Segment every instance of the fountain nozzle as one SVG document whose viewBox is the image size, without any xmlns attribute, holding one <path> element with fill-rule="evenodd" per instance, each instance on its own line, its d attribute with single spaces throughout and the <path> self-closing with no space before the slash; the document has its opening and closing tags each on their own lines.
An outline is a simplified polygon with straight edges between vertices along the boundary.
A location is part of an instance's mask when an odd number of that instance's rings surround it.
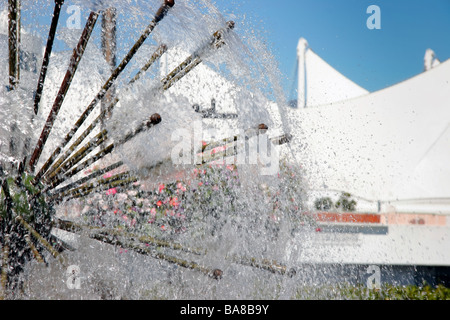
<svg viewBox="0 0 450 320">
<path fill-rule="evenodd" d="M 262 123 L 263 124 L 259 124 L 258 126 L 258 130 L 260 134 L 265 134 L 267 132 L 268 128 L 268 126 L 267 125 Z"/>
<path fill-rule="evenodd" d="M 150 117 L 148 123 L 147 121 L 147 126 L 150 127 L 150 126 L 159 124 L 162 120 L 161 116 L 157 113 L 154 114 Z"/>
<path fill-rule="evenodd" d="M 212 272 L 211 277 L 215 279 L 215 280 L 219 280 L 221 279 L 223 275 L 223 271 L 219 269 L 214 269 Z"/>
<path fill-rule="evenodd" d="M 170 7 L 173 7 L 175 5 L 175 1 L 173 0 L 166 0 L 164 1 L 165 5 L 166 5 Z"/>
<path fill-rule="evenodd" d="M 165 17 L 169 10 L 171 8 L 175 5 L 175 1 L 173 0 L 165 0 L 164 3 L 159 9 L 155 15 L 155 17 L 154 22 L 157 23 L 159 22 Z"/>
</svg>

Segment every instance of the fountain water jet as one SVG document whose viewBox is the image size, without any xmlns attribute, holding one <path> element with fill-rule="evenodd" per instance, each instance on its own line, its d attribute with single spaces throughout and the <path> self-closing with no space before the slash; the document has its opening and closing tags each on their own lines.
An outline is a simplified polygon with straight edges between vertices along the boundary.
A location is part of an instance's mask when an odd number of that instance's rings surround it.
<svg viewBox="0 0 450 320">
<path fill-rule="evenodd" d="M 51 271 L 55 275 L 70 264 L 81 265 L 82 270 L 90 270 L 83 283 L 89 288 L 87 296 L 96 296 L 93 287 L 102 287 L 108 276 L 133 269 L 127 276 L 127 289 L 119 289 L 119 277 L 110 279 L 114 283 L 107 291 L 113 291 L 124 297 L 152 298 L 153 294 L 176 298 L 185 297 L 191 291 L 204 297 L 211 293 L 214 298 L 258 295 L 267 286 L 268 291 L 282 284 L 280 295 L 289 294 L 289 280 L 296 275 L 296 270 L 278 261 L 290 261 L 283 248 L 293 239 L 288 235 L 299 232 L 304 224 L 310 223 L 310 218 L 299 214 L 302 199 L 284 203 L 285 181 L 272 183 L 261 189 L 258 180 L 240 181 L 242 171 L 235 166 L 217 166 L 212 162 L 236 155 L 237 143 L 251 141 L 252 136 L 246 132 L 240 137 L 234 135 L 220 143 L 205 143 L 199 152 L 204 154 L 202 165 L 190 177 L 187 169 L 174 166 L 169 158 L 149 165 L 147 177 L 141 177 L 125 159 L 122 148 L 133 144 L 143 135 L 137 135 L 146 129 L 149 135 L 157 137 L 159 127 L 166 123 L 166 117 L 155 114 L 126 135 L 116 121 L 137 101 L 151 98 L 154 106 L 175 110 L 185 101 L 177 96 L 170 96 L 171 89 L 181 81 L 190 81 L 185 77 L 203 63 L 213 67 L 225 63 L 213 57 L 215 52 L 237 42 L 236 36 L 231 33 L 236 24 L 229 22 L 195 50 L 157 84 L 149 88 L 137 81 L 177 40 L 160 45 L 149 60 L 129 83 L 129 87 L 120 94 L 91 123 L 72 144 L 68 146 L 96 106 L 106 94 L 158 24 L 177 8 L 173 1 L 166 0 L 156 13 L 152 21 L 79 118 L 68 134 L 39 168 L 39 162 L 54 122 L 68 92 L 98 16 L 99 11 L 92 11 L 61 87 L 27 167 L 24 160 L 19 169 L 11 169 L 2 176 L 1 220 L 2 224 L 2 292 L 7 297 L 15 297 L 19 286 L 31 297 L 38 292 L 40 286 L 59 287 L 54 293 L 46 292 L 46 297 L 75 296 L 76 292 L 56 284 L 59 280 L 49 279 L 49 284 L 35 279 Z M 67 208 L 79 197 L 87 204 L 76 221 L 69 221 L 55 214 L 54 209 Z M 243 126 L 259 117 L 255 111 L 245 105 L 238 108 L 238 116 L 244 116 Z M 113 111 L 112 123 L 81 146 L 107 114 Z M 80 177 L 79 173 L 107 159 L 107 155 L 116 156 L 115 162 L 101 166 L 88 176 Z M 257 99 L 254 94 L 246 95 L 239 93 L 240 103 L 253 105 Z M 185 180 L 168 179 L 168 170 L 180 170 L 184 173 Z M 159 185 L 159 190 L 143 189 L 140 183 L 150 181 Z M 289 142 L 289 134 L 271 139 L 277 145 Z M 256 129 L 256 136 L 265 135 L 268 128 L 264 123 Z M 166 278 L 168 283 L 153 293 L 158 283 L 154 280 Z M 46 250 L 54 257 L 64 258 L 59 265 L 49 258 Z M 22 271 L 12 274 L 11 268 L 27 269 L 25 279 Z M 215 150 L 225 146 L 234 150 L 230 153 Z M 50 267 L 44 271 L 38 263 L 44 260 Z M 45 75 L 38 81 L 38 88 L 44 88 Z M 209 280 L 198 279 L 197 274 L 207 274 Z M 180 114 L 196 116 L 195 111 L 189 110 Z M 49 42 L 54 37 L 55 27 L 50 29 Z M 76 252 L 68 239 L 79 245 Z M 101 146 L 108 140 L 113 141 L 105 147 Z M 120 122 L 128 128 L 134 124 Z M 42 70 L 46 69 L 47 53 Z M 183 9 L 193 9 L 183 3 Z M 144 202 L 153 202 L 153 208 Z M 153 271 L 145 273 L 150 265 Z M 186 15 L 178 12 L 178 18 Z M 170 97 L 162 97 L 168 91 Z M 238 290 L 243 282 L 243 291 Z M 224 60 L 230 64 L 229 56 Z M 180 288 L 181 297 L 176 292 Z"/>
</svg>

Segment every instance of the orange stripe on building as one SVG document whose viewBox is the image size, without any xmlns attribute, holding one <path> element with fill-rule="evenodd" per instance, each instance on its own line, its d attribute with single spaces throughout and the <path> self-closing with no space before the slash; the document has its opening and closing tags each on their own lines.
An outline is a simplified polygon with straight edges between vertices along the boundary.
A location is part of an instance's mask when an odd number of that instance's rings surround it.
<svg viewBox="0 0 450 320">
<path fill-rule="evenodd" d="M 371 223 L 376 224 L 381 223 L 381 216 L 377 214 L 369 214 L 347 213 L 337 213 L 323 212 L 321 213 L 317 213 L 316 216 L 317 221 L 322 222 L 329 222 L 352 223 Z"/>
</svg>

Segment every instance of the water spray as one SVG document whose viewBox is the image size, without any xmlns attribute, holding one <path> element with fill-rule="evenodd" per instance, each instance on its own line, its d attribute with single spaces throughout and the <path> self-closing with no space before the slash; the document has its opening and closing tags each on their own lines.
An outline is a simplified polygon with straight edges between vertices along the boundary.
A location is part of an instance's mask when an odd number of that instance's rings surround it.
<svg viewBox="0 0 450 320">
<path fill-rule="evenodd" d="M 20 275 L 28 261 L 35 260 L 40 263 L 47 263 L 45 252 L 65 266 L 67 262 L 63 254 L 64 247 L 59 247 L 52 230 L 58 229 L 118 247 L 127 248 L 133 251 L 182 268 L 192 270 L 216 280 L 221 280 L 225 275 L 223 266 L 210 267 L 205 260 L 199 263 L 178 255 L 180 253 L 189 254 L 198 259 L 204 259 L 209 254 L 208 250 L 195 245 L 184 245 L 172 239 L 166 239 L 135 233 L 128 229 L 99 227 L 81 224 L 56 218 L 54 206 L 70 200 L 85 199 L 92 195 L 115 188 L 126 190 L 140 182 L 141 178 L 128 169 L 122 160 L 100 169 L 85 177 L 72 181 L 81 171 L 90 167 L 139 135 L 160 124 L 163 120 L 160 114 L 154 113 L 136 127 L 110 143 L 111 134 L 104 128 L 88 141 L 86 140 L 97 126 L 105 120 L 119 102 L 119 97 L 109 91 L 156 26 L 168 15 L 175 2 L 171 0 L 165 0 L 141 35 L 102 87 L 64 138 L 37 172 L 36 168 L 62 105 L 70 87 L 101 12 L 91 12 L 78 43 L 74 50 L 66 73 L 27 166 L 25 160 L 16 169 L 1 175 L 0 206 L 0 242 L 2 253 L 0 298 L 4 298 L 20 288 Z M 201 64 L 208 55 L 227 44 L 226 37 L 235 27 L 235 22 L 229 21 L 225 26 L 217 31 L 191 55 L 157 83 L 152 93 L 161 95 Z M 208 165 L 221 158 L 238 154 L 237 143 L 267 132 L 268 126 L 262 123 L 240 134 L 202 146 L 202 165 Z M 34 113 L 38 112 L 46 77 L 63 0 L 56 0 L 45 52 L 34 101 Z M 247 255 L 227 255 L 222 260 L 292 278 L 297 272 L 274 260 L 260 259 Z M 124 89 L 126 93 L 169 48 L 162 43 Z M 108 104 L 76 140 L 69 144 L 97 105 L 109 93 L 113 96 Z M 291 138 L 288 134 L 270 139 L 276 145 L 288 143 Z M 15 52 L 10 51 L 10 62 L 11 72 L 15 72 L 13 57 Z M 232 149 L 232 155 L 228 152 L 215 152 L 214 148 Z M 11 84 L 17 85 L 18 75 L 9 78 L 14 80 Z M 121 172 L 104 176 L 120 168 L 124 168 Z M 20 5 L 20 1 L 10 0 L 10 4 Z M 165 253 L 162 249 L 171 249 L 173 254 Z M 10 41 L 18 38 L 10 34 Z M 223 115 L 223 119 L 234 118 Z"/>
</svg>

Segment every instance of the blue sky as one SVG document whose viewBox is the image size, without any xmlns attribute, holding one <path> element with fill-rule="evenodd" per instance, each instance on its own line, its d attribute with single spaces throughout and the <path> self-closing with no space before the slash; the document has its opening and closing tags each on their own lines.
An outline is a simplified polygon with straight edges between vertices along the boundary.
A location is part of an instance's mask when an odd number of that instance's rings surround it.
<svg viewBox="0 0 450 320">
<path fill-rule="evenodd" d="M 440 61 L 450 59 L 450 0 L 444 0 L 286 0 L 282 1 L 268 0 L 215 0 L 217 7 L 224 12 L 234 12 L 239 20 L 246 14 L 245 19 L 250 19 L 267 39 L 274 54 L 277 58 L 281 72 L 285 78 L 283 82 L 286 93 L 290 90 L 295 69 L 297 44 L 300 37 L 306 38 L 311 48 L 330 64 L 346 76 L 370 91 L 375 91 L 389 86 L 409 78 L 423 71 L 423 58 L 427 48 L 433 49 Z M 381 30 L 369 30 L 366 25 L 367 19 L 371 16 L 365 12 L 370 5 L 378 5 L 381 11 Z"/>
<path fill-rule="evenodd" d="M 276 58 L 283 78 L 282 83 L 288 99 L 295 98 L 290 96 L 291 89 L 295 86 L 294 80 L 296 60 L 296 47 L 300 37 L 306 38 L 311 48 L 336 69 L 369 91 L 375 91 L 389 86 L 409 78 L 423 71 L 423 58 L 427 48 L 433 49 L 441 61 L 450 59 L 450 0 L 286 0 L 282 1 L 270 0 L 211 0 L 225 16 L 230 15 L 236 20 L 253 29 L 267 41 L 269 48 Z M 378 5 L 381 10 L 381 30 L 369 30 L 365 24 L 370 15 L 366 12 L 369 5 Z M 52 12 L 53 1 L 41 2 L 43 12 Z M 43 24 L 42 29 L 46 35 L 48 25 Z M 66 1 L 67 5 L 72 1 Z"/>
</svg>

